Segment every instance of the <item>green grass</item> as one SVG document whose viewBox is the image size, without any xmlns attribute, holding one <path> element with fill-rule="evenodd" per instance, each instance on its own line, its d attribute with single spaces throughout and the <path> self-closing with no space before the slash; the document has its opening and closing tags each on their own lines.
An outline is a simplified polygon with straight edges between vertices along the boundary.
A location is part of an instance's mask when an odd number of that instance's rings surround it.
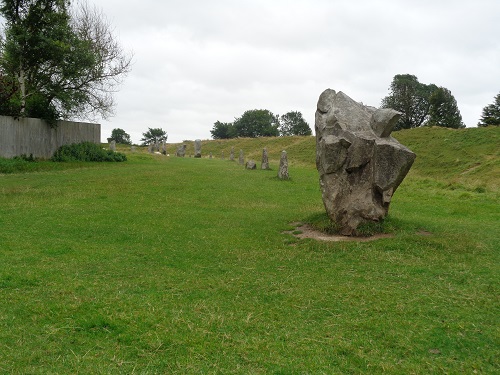
<svg viewBox="0 0 500 375">
<path fill-rule="evenodd" d="M 294 229 L 289 223 L 300 221 L 323 223 L 324 218 L 311 138 L 242 140 L 248 154 L 260 162 L 261 147 L 269 147 L 272 171 L 249 171 L 228 160 L 230 141 L 205 142 L 203 152 L 226 150 L 226 160 L 165 157 L 144 152 L 128 153 L 126 163 L 78 164 L 41 162 L 36 173 L 13 173 L 0 176 L 0 373 L 54 373 L 305 374 L 352 374 L 495 373 L 500 370 L 499 251 L 500 247 L 498 197 L 494 176 L 487 171 L 472 178 L 461 174 L 473 157 L 498 169 L 498 152 L 487 141 L 474 153 L 472 144 L 463 144 L 460 150 L 449 149 L 438 129 L 419 129 L 395 134 L 414 139 L 404 143 L 421 149 L 414 169 L 395 194 L 384 228 L 395 237 L 362 243 L 327 243 L 299 239 L 281 232 Z M 440 173 L 433 162 L 425 163 L 439 149 L 447 161 L 462 153 L 464 162 Z M 290 181 L 277 180 L 277 157 L 285 147 L 290 159 Z M 452 131 L 454 142 L 478 135 L 473 132 Z M 488 129 L 484 136 L 493 142 L 499 131 Z M 60 165 L 56 170 L 43 170 L 53 164 Z"/>
</svg>

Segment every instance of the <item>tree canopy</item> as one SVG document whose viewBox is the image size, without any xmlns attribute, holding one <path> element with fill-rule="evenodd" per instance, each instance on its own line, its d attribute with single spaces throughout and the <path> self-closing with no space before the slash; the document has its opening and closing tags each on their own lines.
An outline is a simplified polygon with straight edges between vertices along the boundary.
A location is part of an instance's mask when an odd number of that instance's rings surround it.
<svg viewBox="0 0 500 375">
<path fill-rule="evenodd" d="M 223 123 L 219 121 L 216 121 L 211 131 L 212 137 L 214 139 L 224 139 L 235 138 L 236 136 L 236 132 L 234 127 L 232 123 Z"/>
<path fill-rule="evenodd" d="M 237 136 L 242 137 L 254 137 L 279 136 L 279 122 L 278 117 L 268 110 L 248 110 L 239 118 L 235 119 L 233 125 L 235 129 Z"/>
<path fill-rule="evenodd" d="M 118 128 L 116 128 L 112 130 L 112 131 L 110 139 L 115 141 L 117 143 L 130 145 L 132 143 L 129 134 L 125 132 L 125 130 Z"/>
<path fill-rule="evenodd" d="M 281 136 L 290 136 L 299 135 L 304 136 L 311 135 L 312 131 L 310 127 L 307 122 L 303 118 L 302 113 L 297 111 L 290 111 L 284 115 L 280 116 L 279 121 L 280 122 L 279 131 Z"/>
<path fill-rule="evenodd" d="M 234 123 L 224 123 L 216 120 L 211 131 L 213 139 L 224 139 L 240 137 L 258 137 L 300 135 L 311 135 L 312 131 L 300 112 L 296 111 L 292 111 L 280 117 L 265 109 L 245 111 L 241 117 L 235 119 Z"/>
<path fill-rule="evenodd" d="M 426 125 L 433 126 L 438 126 L 452 128 L 461 128 L 465 127 L 457 103 L 455 99 L 449 90 L 443 87 L 439 87 L 433 91 L 429 99 L 430 106 L 429 109 L 429 118 Z"/>
<path fill-rule="evenodd" d="M 2 81 L 6 81 L 9 89 L 2 93 L 5 103 L 0 109 L 4 115 L 40 117 L 55 125 L 55 119 L 84 118 L 93 118 L 97 115 L 107 118 L 113 113 L 113 94 L 118 88 L 131 65 L 131 56 L 125 54 L 113 36 L 111 27 L 102 13 L 95 8 L 91 8 L 84 2 L 79 2 L 79 7 L 70 9 L 70 0 L 1 0 L 0 13 L 6 20 L 4 43 L 0 44 L 0 72 Z"/>
<path fill-rule="evenodd" d="M 141 141 L 143 145 L 147 145 L 151 144 L 160 143 L 166 141 L 168 138 L 167 132 L 160 128 L 148 128 L 147 132 L 143 133 L 143 137 Z"/>
<path fill-rule="evenodd" d="M 390 94 L 382 100 L 382 108 L 392 108 L 402 113 L 401 118 L 395 126 L 394 130 L 414 128 L 421 126 L 427 120 L 430 104 L 429 100 L 432 92 L 435 88 L 435 85 L 426 85 L 419 82 L 416 76 L 407 74 L 403 75 L 396 75 L 393 80 L 390 86 Z"/>
<path fill-rule="evenodd" d="M 482 115 L 480 121 L 478 125 L 479 127 L 494 126 L 500 126 L 500 93 L 494 97 L 494 103 L 490 104 L 483 108 Z"/>
<path fill-rule="evenodd" d="M 401 118 L 395 126 L 394 130 L 406 129 L 419 127 L 424 125 L 457 128 L 465 127 L 457 103 L 450 90 L 443 87 L 439 87 L 434 84 L 424 84 L 419 82 L 416 76 L 408 74 L 394 76 L 393 80 L 390 86 L 390 94 L 383 99 L 381 105 L 384 108 L 392 108 L 402 113 Z"/>
</svg>

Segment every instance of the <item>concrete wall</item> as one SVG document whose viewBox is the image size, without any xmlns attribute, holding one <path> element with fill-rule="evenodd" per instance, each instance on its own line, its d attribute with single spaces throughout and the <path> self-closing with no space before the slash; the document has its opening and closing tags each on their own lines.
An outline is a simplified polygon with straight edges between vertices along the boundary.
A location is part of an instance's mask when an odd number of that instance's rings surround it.
<svg viewBox="0 0 500 375">
<path fill-rule="evenodd" d="M 0 116 L 0 157 L 9 158 L 23 154 L 30 155 L 39 158 L 50 158 L 58 148 L 62 145 L 87 141 L 99 144 L 100 142 L 101 124 L 96 124 L 65 121 L 58 121 L 57 128 L 50 128 L 43 120 L 31 118 L 25 118 L 15 119 L 12 117 Z"/>
</svg>

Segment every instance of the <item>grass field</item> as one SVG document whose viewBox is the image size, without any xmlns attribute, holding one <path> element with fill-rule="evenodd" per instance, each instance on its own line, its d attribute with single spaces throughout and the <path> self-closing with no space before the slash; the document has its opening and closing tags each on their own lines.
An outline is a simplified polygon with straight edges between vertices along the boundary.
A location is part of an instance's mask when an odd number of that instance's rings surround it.
<svg viewBox="0 0 500 375">
<path fill-rule="evenodd" d="M 289 223 L 318 221 L 324 215 L 314 158 L 314 139 L 310 137 L 203 142 L 204 157 L 211 151 L 215 159 L 179 158 L 147 154 L 144 150 L 127 154 L 127 163 L 68 163 L 0 161 L 7 173 L 0 176 L 0 373 L 31 374 L 93 373 L 156 374 L 428 374 L 491 374 L 500 372 L 499 161 L 499 128 L 454 130 L 427 128 L 394 133 L 396 137 L 419 154 L 413 169 L 395 194 L 384 229 L 395 236 L 371 242 L 348 242 L 330 243 L 298 239 L 282 231 L 294 229 Z M 269 149 L 272 171 L 248 171 L 228 159 L 231 146 L 259 162 L 263 146 Z M 280 150 L 289 151 L 291 181 L 281 181 L 276 178 Z M 227 160 L 219 159 L 223 149 Z"/>
</svg>

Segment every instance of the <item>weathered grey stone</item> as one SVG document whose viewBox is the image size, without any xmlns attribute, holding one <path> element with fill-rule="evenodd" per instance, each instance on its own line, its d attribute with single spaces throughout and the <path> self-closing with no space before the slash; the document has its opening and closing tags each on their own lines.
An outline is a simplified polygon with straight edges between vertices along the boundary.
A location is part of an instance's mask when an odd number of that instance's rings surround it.
<svg viewBox="0 0 500 375">
<path fill-rule="evenodd" d="M 400 117 L 400 113 L 392 109 L 378 109 L 366 106 L 353 100 L 343 93 L 328 89 L 320 95 L 317 106 L 315 125 L 316 131 L 316 163 L 319 174 L 323 200 L 326 211 L 331 220 L 339 227 L 341 234 L 354 236 L 359 223 L 370 221 L 381 221 L 387 214 L 392 196 L 408 172 L 416 157 L 414 153 L 390 136 L 393 127 Z"/>
<path fill-rule="evenodd" d="M 148 146 L 148 152 L 150 153 L 154 153 L 154 144 L 152 143 L 151 142 Z"/>
<path fill-rule="evenodd" d="M 201 158 L 202 154 L 201 153 L 201 141 L 200 139 L 196 139 L 194 143 L 194 149 L 195 149 L 194 153 L 194 157 L 197 158 Z"/>
<path fill-rule="evenodd" d="M 167 147 L 166 142 L 162 142 L 161 151 L 162 154 L 167 155 Z"/>
<path fill-rule="evenodd" d="M 288 167 L 287 152 L 283 150 L 281 154 L 280 161 L 280 163 L 278 173 L 278 178 L 284 180 L 290 179 L 289 178 Z"/>
<path fill-rule="evenodd" d="M 230 158 L 229 157 L 230 161 L 234 161 L 234 147 L 231 147 Z"/>
<path fill-rule="evenodd" d="M 248 160 L 245 165 L 246 170 L 247 169 L 254 170 L 257 168 L 256 162 L 253 160 Z"/>
<path fill-rule="evenodd" d="M 135 152 L 136 150 L 136 146 L 132 145 L 130 150 L 132 151 L 130 152 Z"/>
<path fill-rule="evenodd" d="M 109 143 L 109 149 L 112 151 L 116 151 L 116 142 L 117 141 L 113 140 Z"/>
<path fill-rule="evenodd" d="M 184 144 L 182 145 L 177 148 L 176 155 L 178 157 L 185 157 L 186 149 L 187 146 Z"/>
<path fill-rule="evenodd" d="M 222 150 L 221 155 L 221 159 L 224 160 L 225 160 L 224 150 L 223 152 Z"/>
<path fill-rule="evenodd" d="M 263 170 L 267 170 L 269 169 L 269 165 L 267 149 L 265 148 L 264 147 L 262 154 L 262 160 L 261 169 Z"/>
<path fill-rule="evenodd" d="M 241 148 L 239 155 L 239 163 L 240 165 L 244 165 L 244 154 L 242 149 Z"/>
<path fill-rule="evenodd" d="M 210 152 L 209 155 L 209 159 L 212 159 L 213 157 L 212 152 Z"/>
</svg>

